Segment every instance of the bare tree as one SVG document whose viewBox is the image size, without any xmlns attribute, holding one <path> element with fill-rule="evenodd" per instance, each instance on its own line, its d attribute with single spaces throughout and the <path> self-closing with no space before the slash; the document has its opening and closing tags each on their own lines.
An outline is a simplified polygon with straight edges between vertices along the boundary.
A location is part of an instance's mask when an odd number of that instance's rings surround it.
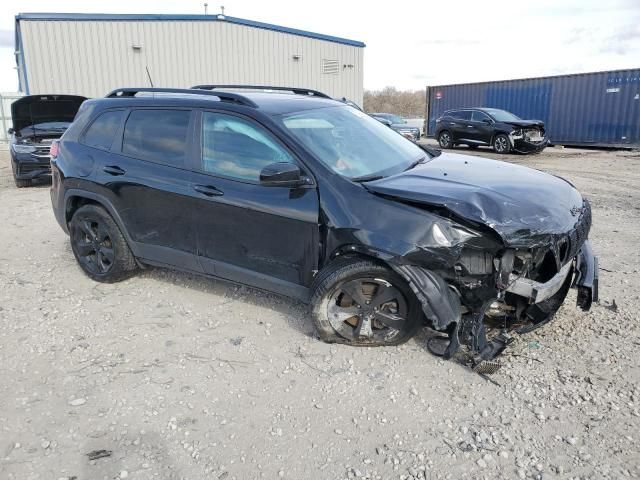
<svg viewBox="0 0 640 480">
<path fill-rule="evenodd" d="M 394 87 L 385 87 L 384 89 L 376 91 L 366 90 L 364 93 L 364 110 L 367 112 L 378 112 L 391 113 L 407 117 L 424 117 L 426 106 L 425 90 L 409 91 L 404 91 L 398 90 Z"/>
</svg>

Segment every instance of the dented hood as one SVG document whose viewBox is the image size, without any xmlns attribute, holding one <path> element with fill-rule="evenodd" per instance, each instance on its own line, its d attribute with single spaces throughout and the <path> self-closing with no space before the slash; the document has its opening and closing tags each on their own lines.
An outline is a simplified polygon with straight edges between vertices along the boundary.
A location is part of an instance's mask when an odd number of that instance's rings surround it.
<svg viewBox="0 0 640 480">
<path fill-rule="evenodd" d="M 505 123 L 511 125 L 515 127 L 521 128 L 534 127 L 544 128 L 544 122 L 543 122 L 539 120 L 517 120 L 519 121 L 514 121 L 502 122 L 500 123 Z"/>
<path fill-rule="evenodd" d="M 566 180 L 540 171 L 510 163 L 470 156 L 447 153 L 443 153 L 428 162 L 405 172 L 363 184 L 370 192 L 395 199 L 419 204 L 436 209 L 447 209 L 455 215 L 470 221 L 487 225 L 500 235 L 507 246 L 535 246 L 549 241 L 551 236 L 568 232 L 574 227 L 583 208 L 583 200 L 579 192 Z"/>
</svg>

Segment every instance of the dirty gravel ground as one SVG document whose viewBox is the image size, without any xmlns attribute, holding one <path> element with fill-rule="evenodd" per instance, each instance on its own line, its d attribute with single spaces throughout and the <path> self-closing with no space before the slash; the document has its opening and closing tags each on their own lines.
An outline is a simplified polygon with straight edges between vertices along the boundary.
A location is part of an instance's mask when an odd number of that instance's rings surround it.
<svg viewBox="0 0 640 480">
<path fill-rule="evenodd" d="M 328 479 L 363 478 L 393 479 L 532 478 L 611 479 L 640 477 L 640 386 L 638 313 L 640 289 L 638 237 L 640 233 L 640 153 L 550 149 L 540 156 L 503 158 L 565 176 L 592 200 L 595 223 L 591 237 L 601 261 L 601 301 L 588 315 L 574 309 L 574 293 L 552 323 L 520 339 L 503 358 L 504 366 L 491 383 L 458 365 L 432 357 L 425 349 L 426 330 L 403 347 L 378 349 L 328 345 L 317 340 L 304 305 L 255 290 L 205 278 L 154 268 L 117 285 L 96 284 L 83 275 L 73 259 L 68 240 L 55 222 L 50 206 L 48 185 L 17 190 L 12 182 L 7 151 L 0 155 L 0 479 L 246 479 L 251 478 Z M 89 461 L 87 452 L 109 449 L 109 456 Z"/>
</svg>

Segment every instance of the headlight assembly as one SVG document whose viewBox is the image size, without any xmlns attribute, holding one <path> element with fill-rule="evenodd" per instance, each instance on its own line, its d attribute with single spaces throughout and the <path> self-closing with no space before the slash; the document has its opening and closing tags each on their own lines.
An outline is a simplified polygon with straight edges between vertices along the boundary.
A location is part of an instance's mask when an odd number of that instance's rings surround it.
<svg viewBox="0 0 640 480">
<path fill-rule="evenodd" d="M 36 147 L 32 145 L 26 144 L 13 144 L 12 146 L 13 150 L 17 153 L 32 153 L 36 151 Z"/>
</svg>

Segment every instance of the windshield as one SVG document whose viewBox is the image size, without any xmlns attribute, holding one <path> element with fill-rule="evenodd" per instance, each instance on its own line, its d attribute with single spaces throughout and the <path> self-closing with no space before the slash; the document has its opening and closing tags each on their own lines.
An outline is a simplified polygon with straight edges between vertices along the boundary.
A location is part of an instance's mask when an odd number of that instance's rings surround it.
<svg viewBox="0 0 640 480">
<path fill-rule="evenodd" d="M 521 119 L 515 115 L 509 112 L 503 110 L 495 109 L 485 109 L 485 112 L 491 115 L 496 121 L 501 122 L 519 121 Z"/>
<path fill-rule="evenodd" d="M 368 115 L 350 107 L 338 106 L 289 114 L 282 117 L 282 122 L 287 129 L 327 166 L 337 173 L 355 180 L 361 177 L 380 177 L 398 173 L 426 156 L 425 151 L 413 143 Z"/>
</svg>

